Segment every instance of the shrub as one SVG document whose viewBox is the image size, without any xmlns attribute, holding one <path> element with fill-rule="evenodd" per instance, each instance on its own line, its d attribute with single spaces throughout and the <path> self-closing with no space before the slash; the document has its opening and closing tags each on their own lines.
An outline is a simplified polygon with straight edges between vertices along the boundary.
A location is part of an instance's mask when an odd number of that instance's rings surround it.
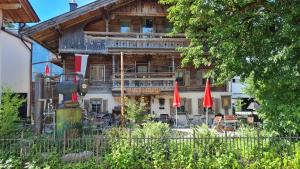
<svg viewBox="0 0 300 169">
<path fill-rule="evenodd" d="M 19 109 L 21 105 L 25 102 L 25 100 L 20 98 L 18 95 L 15 94 L 14 95 L 12 90 L 4 87 L 1 99 L 0 110 L 0 136 L 6 135 L 11 133 L 16 130 L 15 123 L 19 118 L 18 117 Z"/>
<path fill-rule="evenodd" d="M 139 101 L 134 101 L 130 100 L 127 98 L 125 98 L 125 105 L 126 105 L 125 109 L 126 117 L 131 123 L 136 124 L 140 124 L 145 121 L 150 119 L 151 117 L 150 115 L 146 113 L 146 108 L 147 104 L 142 96 Z"/>
</svg>

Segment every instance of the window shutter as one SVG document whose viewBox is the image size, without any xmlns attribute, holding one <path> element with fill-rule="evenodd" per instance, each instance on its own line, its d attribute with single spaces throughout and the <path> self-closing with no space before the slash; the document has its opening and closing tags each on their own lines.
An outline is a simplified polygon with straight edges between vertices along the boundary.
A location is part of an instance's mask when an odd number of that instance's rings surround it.
<svg viewBox="0 0 300 169">
<path fill-rule="evenodd" d="M 107 100 L 103 100 L 102 105 L 103 103 L 103 112 L 107 112 L 108 110 L 107 111 L 108 104 L 107 106 L 108 102 Z"/>
<path fill-rule="evenodd" d="M 174 110 L 175 110 L 173 106 L 173 99 L 171 98 L 169 99 L 170 105 L 170 115 L 175 114 Z"/>
<path fill-rule="evenodd" d="M 203 98 L 199 98 L 198 101 L 198 113 L 202 115 L 203 113 L 204 115 L 203 108 Z"/>
<path fill-rule="evenodd" d="M 93 81 L 95 76 L 95 71 L 94 66 L 91 65 L 90 68 L 90 80 Z"/>
<path fill-rule="evenodd" d="M 188 114 L 192 114 L 192 100 L 193 99 L 190 98 L 186 99 L 186 104 L 185 107 L 186 105 L 186 110 Z"/>
<path fill-rule="evenodd" d="M 185 71 L 184 77 L 185 85 L 186 86 L 190 86 L 190 71 Z"/>
<path fill-rule="evenodd" d="M 199 69 L 198 71 L 197 69 L 196 73 L 195 77 L 196 75 L 196 81 L 195 79 L 197 87 L 203 86 L 202 85 L 202 73 Z"/>
<path fill-rule="evenodd" d="M 213 99 L 214 103 L 214 107 L 215 113 L 216 114 L 220 113 L 220 99 L 219 98 L 215 98 Z"/>
</svg>

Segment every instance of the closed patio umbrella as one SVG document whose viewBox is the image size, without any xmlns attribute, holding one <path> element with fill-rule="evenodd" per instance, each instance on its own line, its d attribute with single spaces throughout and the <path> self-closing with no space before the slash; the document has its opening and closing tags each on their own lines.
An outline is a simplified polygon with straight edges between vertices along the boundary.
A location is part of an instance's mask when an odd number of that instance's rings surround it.
<svg viewBox="0 0 300 169">
<path fill-rule="evenodd" d="M 204 97 L 203 102 L 203 106 L 206 110 L 206 123 L 208 126 L 208 108 L 212 108 L 213 104 L 213 101 L 212 100 L 210 86 L 209 79 L 207 79 L 206 82 Z"/>
<path fill-rule="evenodd" d="M 178 89 L 178 85 L 177 80 L 175 83 L 174 90 L 173 103 L 173 107 L 175 107 L 176 115 L 175 119 L 176 121 L 176 128 L 178 125 L 178 121 L 177 112 L 177 108 L 180 107 L 181 103 L 180 102 L 180 98 Z"/>
</svg>

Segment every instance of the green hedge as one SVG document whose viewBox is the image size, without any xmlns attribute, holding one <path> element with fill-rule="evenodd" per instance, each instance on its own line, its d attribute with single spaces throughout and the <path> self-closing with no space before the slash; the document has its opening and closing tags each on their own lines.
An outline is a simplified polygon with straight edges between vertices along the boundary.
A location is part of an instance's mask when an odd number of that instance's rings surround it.
<svg viewBox="0 0 300 169">
<path fill-rule="evenodd" d="M 105 146 L 106 150 L 97 161 L 95 156 L 88 161 L 72 163 L 64 163 L 61 159 L 61 154 L 52 154 L 45 159 L 39 151 L 35 151 L 25 158 L 16 158 L 11 153 L 0 158 L 0 168 L 78 168 L 129 169 L 199 169 L 203 168 L 216 169 L 254 169 L 258 168 L 267 169 L 296 169 L 300 168 L 300 142 L 295 140 L 273 137 L 268 137 L 267 133 L 262 132 L 261 141 L 257 140 L 257 137 L 252 137 L 256 134 L 254 130 L 247 132 L 251 137 L 219 137 L 212 131 L 204 127 L 196 128 L 192 134 L 187 134 L 171 131 L 167 124 L 159 123 L 148 123 L 140 127 L 136 127 L 131 130 L 120 128 L 116 128 L 109 130 L 106 134 Z M 89 143 L 94 145 L 94 142 Z"/>
</svg>

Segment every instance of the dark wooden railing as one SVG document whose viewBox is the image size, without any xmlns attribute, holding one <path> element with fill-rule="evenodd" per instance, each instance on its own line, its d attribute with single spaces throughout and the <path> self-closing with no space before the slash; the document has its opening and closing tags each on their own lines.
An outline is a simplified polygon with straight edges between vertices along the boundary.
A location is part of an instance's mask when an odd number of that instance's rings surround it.
<svg viewBox="0 0 300 169">
<path fill-rule="evenodd" d="M 174 87 L 175 75 L 175 73 L 171 72 L 161 72 L 159 73 L 153 72 L 145 73 L 126 73 L 124 83 L 124 87 L 127 88 L 158 88 L 162 91 L 172 91 Z M 117 73 L 113 75 L 112 84 L 112 89 L 115 90 L 120 90 L 121 86 L 121 84 L 120 73 Z"/>
<path fill-rule="evenodd" d="M 175 36 L 171 36 L 167 34 L 163 33 L 130 33 L 108 32 L 85 32 L 85 42 L 88 50 L 98 50 L 100 45 L 103 52 L 107 52 L 111 50 L 126 49 L 137 50 L 141 50 L 154 49 L 163 50 L 167 52 L 176 52 L 176 48 L 181 47 L 188 46 L 188 42 L 183 34 L 179 34 Z M 102 47 L 105 46 L 105 49 Z"/>
</svg>

